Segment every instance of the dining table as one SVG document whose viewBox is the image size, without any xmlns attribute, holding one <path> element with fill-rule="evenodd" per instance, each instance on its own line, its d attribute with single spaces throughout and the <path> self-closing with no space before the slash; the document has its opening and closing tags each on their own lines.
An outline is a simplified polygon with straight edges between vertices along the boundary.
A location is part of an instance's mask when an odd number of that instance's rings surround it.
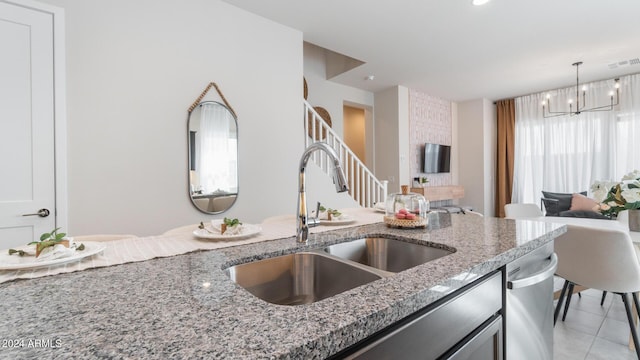
<svg viewBox="0 0 640 360">
<path fill-rule="evenodd" d="M 628 214 L 624 211 L 619 213 L 617 218 L 613 220 L 605 219 L 571 217 L 545 216 L 529 218 L 528 219 L 542 222 L 562 224 L 565 225 L 572 225 L 592 228 L 623 231 L 628 234 L 640 259 L 640 232 L 630 230 L 629 225 Z M 575 285 L 573 293 L 575 294 L 587 289 L 586 287 L 579 285 Z M 633 350 L 635 348 L 630 334 L 629 337 L 629 348 Z M 558 299 L 560 295 L 560 290 L 554 292 L 554 299 Z M 634 321 L 637 327 L 638 321 L 637 312 L 634 312 Z"/>
<path fill-rule="evenodd" d="M 572 217 L 544 216 L 527 218 L 527 220 L 531 220 L 552 223 L 556 223 L 566 225 L 573 225 L 586 227 L 620 231 L 625 232 L 629 235 L 635 246 L 640 250 L 640 232 L 629 230 L 628 217 L 626 213 L 622 212 L 616 220 L 588 218 Z"/>
</svg>

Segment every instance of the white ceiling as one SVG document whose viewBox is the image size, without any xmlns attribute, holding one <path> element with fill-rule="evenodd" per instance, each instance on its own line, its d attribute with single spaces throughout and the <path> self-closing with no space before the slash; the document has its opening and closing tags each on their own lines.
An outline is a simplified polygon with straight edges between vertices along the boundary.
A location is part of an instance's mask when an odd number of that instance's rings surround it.
<svg viewBox="0 0 640 360">
<path fill-rule="evenodd" d="M 609 79 L 625 74 L 640 72 L 640 64 L 619 66 L 611 70 L 609 64 L 640 58 L 640 0 L 493 0 L 481 7 L 471 5 L 471 0 L 268 0 L 223 0 L 228 3 L 301 31 L 305 41 L 365 62 L 365 64 L 332 79 L 336 82 L 373 92 L 397 85 L 419 90 L 453 101 L 463 101 L 484 98 L 495 100 L 575 85 L 575 68 L 570 65 L 577 61 L 585 62 L 580 68 L 580 82 Z M 364 80 L 369 75 L 376 75 L 373 81 Z"/>
</svg>

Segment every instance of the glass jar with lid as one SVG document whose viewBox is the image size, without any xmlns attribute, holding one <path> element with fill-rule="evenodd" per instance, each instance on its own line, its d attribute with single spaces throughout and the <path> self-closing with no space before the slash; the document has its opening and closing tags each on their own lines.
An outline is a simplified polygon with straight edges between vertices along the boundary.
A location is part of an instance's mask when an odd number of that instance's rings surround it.
<svg viewBox="0 0 640 360">
<path fill-rule="evenodd" d="M 420 194 L 409 192 L 409 186 L 401 186 L 402 192 L 388 195 L 386 200 L 384 221 L 389 227 L 404 228 L 425 228 L 428 224 L 428 218 L 427 214 L 429 210 L 429 202 Z"/>
</svg>

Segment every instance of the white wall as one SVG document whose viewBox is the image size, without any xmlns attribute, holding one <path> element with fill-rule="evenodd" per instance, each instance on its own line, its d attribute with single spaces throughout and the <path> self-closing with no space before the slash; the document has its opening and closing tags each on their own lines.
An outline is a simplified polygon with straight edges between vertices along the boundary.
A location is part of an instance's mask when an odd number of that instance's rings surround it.
<svg viewBox="0 0 640 360">
<path fill-rule="evenodd" d="M 380 180 L 388 180 L 388 193 L 400 192 L 400 186 L 409 184 L 410 179 L 408 159 L 409 147 L 409 131 L 408 127 L 409 95 L 408 88 L 397 86 L 375 93 L 375 142 L 376 146 L 375 151 L 376 162 L 375 167 L 375 173 Z"/>
<path fill-rule="evenodd" d="M 66 9 L 69 161 L 69 234 L 108 233 L 158 234 L 170 228 L 213 218 L 197 211 L 187 197 L 187 109 L 210 81 L 216 82 L 238 115 L 239 133 L 239 197 L 231 210 L 216 217 L 228 216 L 255 223 L 267 216 L 295 212 L 298 162 L 303 149 L 301 87 L 303 69 L 301 33 L 249 13 L 217 0 L 192 0 L 187 3 L 177 0 L 154 1 L 43 0 Z M 213 95 L 204 99 L 220 100 Z"/>
<path fill-rule="evenodd" d="M 484 208 L 484 164 L 483 117 L 482 100 L 463 102 L 458 104 L 458 120 L 459 130 L 458 134 L 459 146 L 459 177 L 460 185 L 464 186 L 465 190 L 464 205 L 470 205 L 477 211 L 482 212 Z"/>
<path fill-rule="evenodd" d="M 400 168 L 399 177 L 399 186 L 406 185 L 412 186 L 412 176 L 409 164 L 410 154 L 410 147 L 407 145 L 410 144 L 409 113 L 409 89 L 405 87 L 399 86 L 396 88 L 399 106 L 397 115 L 398 133 L 398 142 L 400 146 L 399 151 L 399 156 L 397 160 L 399 163 Z M 393 192 L 393 188 L 390 188 L 389 194 Z"/>
<path fill-rule="evenodd" d="M 307 168 L 306 175 L 307 180 L 306 185 L 307 204 L 309 212 L 316 209 L 316 203 L 320 202 L 327 208 L 337 209 L 354 208 L 359 207 L 359 204 L 350 196 L 348 192 L 337 193 L 331 177 L 323 173 L 321 169 L 310 160 Z M 295 215 L 295 209 L 293 213 Z"/>
<path fill-rule="evenodd" d="M 458 135 L 459 153 L 458 164 L 459 184 L 465 187 L 465 196 L 461 203 L 473 206 L 474 210 L 481 212 L 488 216 L 494 216 L 494 208 L 495 198 L 494 193 L 495 183 L 495 145 L 496 141 L 495 112 L 494 107 L 488 99 L 480 99 L 457 104 L 458 120 Z"/>
<path fill-rule="evenodd" d="M 343 105 L 346 103 L 351 106 L 359 105 L 373 107 L 374 101 L 374 97 L 373 93 L 333 82 L 326 79 L 326 62 L 323 48 L 314 45 L 309 43 L 304 43 L 304 76 L 308 85 L 308 96 L 307 101 L 313 106 L 320 106 L 326 109 L 329 113 L 331 117 L 333 130 L 337 132 L 338 135 L 343 136 Z"/>
</svg>

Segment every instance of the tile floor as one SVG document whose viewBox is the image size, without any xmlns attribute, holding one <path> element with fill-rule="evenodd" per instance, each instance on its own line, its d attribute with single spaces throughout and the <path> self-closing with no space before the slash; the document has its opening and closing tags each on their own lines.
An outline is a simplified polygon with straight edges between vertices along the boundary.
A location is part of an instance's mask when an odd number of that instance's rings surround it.
<svg viewBox="0 0 640 360">
<path fill-rule="evenodd" d="M 554 329 L 554 360 L 561 360 L 613 360 L 637 359 L 636 355 L 634 350 L 629 349 L 630 332 L 623 303 L 619 295 L 607 294 L 604 305 L 600 306 L 602 291 L 590 289 L 582 292 L 582 298 L 574 295 L 565 321 L 561 322 L 562 311 Z M 555 289 L 561 289 L 564 280 L 555 278 Z"/>
</svg>

